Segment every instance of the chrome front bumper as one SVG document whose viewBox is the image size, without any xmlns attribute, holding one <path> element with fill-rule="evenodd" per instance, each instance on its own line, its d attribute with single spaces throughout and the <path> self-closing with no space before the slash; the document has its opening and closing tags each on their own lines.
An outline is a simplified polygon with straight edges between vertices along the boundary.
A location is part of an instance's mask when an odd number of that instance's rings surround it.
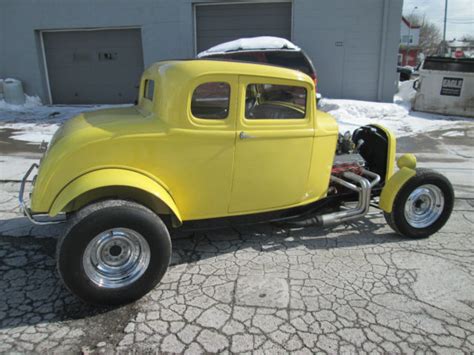
<svg viewBox="0 0 474 355">
<path fill-rule="evenodd" d="M 33 215 L 30 209 L 27 205 L 24 199 L 25 187 L 29 177 L 33 171 L 40 166 L 34 162 L 27 171 L 23 177 L 21 183 L 19 193 L 19 200 L 20 208 L 23 213 L 33 224 L 40 225 L 49 225 L 63 223 L 65 220 L 39 220 L 37 217 L 41 215 Z M 50 217 L 43 215 L 47 218 L 51 218 Z"/>
</svg>

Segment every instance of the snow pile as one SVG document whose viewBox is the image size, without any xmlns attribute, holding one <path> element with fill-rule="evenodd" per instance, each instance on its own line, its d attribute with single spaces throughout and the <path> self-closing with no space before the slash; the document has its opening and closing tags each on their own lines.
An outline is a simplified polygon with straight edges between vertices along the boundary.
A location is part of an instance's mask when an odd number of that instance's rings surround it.
<svg viewBox="0 0 474 355">
<path fill-rule="evenodd" d="M 416 95 L 416 90 L 414 90 L 413 85 L 415 80 L 407 80 L 409 81 L 399 82 L 398 91 L 394 98 L 394 102 L 397 104 L 404 106 L 409 109 L 411 109 L 413 102 L 414 99 Z"/>
<path fill-rule="evenodd" d="M 223 43 L 210 48 L 198 54 L 197 57 L 200 58 L 205 57 L 210 55 L 221 54 L 232 51 L 236 51 L 241 50 L 246 51 L 257 50 L 280 49 L 300 51 L 300 48 L 291 42 L 286 39 L 277 37 L 267 36 L 260 36 L 262 37 L 243 38 Z"/>
<path fill-rule="evenodd" d="M 394 98 L 394 103 L 384 103 L 350 100 L 323 99 L 319 102 L 321 110 L 329 113 L 335 117 L 338 122 L 340 132 L 352 131 L 361 126 L 369 124 L 380 124 L 388 128 L 398 137 L 413 135 L 419 133 L 446 128 L 453 128 L 464 120 L 458 117 L 453 117 L 412 111 L 411 108 L 416 92 L 413 88 L 413 81 L 407 81 L 399 84 L 399 91 Z"/>
<path fill-rule="evenodd" d="M 38 96 L 31 96 L 25 95 L 25 103 L 21 105 L 15 105 L 7 103 L 4 99 L 0 99 L 0 110 L 17 111 L 23 111 L 26 109 L 30 109 L 35 108 L 42 105 L 41 100 Z"/>
</svg>

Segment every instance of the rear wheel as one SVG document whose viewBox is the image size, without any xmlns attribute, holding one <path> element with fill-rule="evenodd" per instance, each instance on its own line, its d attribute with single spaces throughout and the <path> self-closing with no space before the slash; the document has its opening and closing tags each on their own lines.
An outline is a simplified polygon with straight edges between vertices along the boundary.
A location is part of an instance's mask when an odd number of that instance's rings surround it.
<svg viewBox="0 0 474 355">
<path fill-rule="evenodd" d="M 58 243 L 57 248 L 57 258 L 59 274 L 69 290 L 87 303 L 98 304 L 122 304 L 131 302 L 141 297 L 151 290 L 161 280 L 167 269 L 171 254 L 171 241 L 166 227 L 159 217 L 147 208 L 134 202 L 117 200 L 106 200 L 86 207 L 79 211 L 73 216 L 68 230 Z"/>
<path fill-rule="evenodd" d="M 448 179 L 440 174 L 430 170 L 424 169 L 417 169 L 416 174 L 401 188 L 396 197 L 392 208 L 392 212 L 384 214 L 387 223 L 398 233 L 408 237 L 421 238 L 427 237 L 441 229 L 450 217 L 454 203 L 454 194 L 452 186 Z"/>
</svg>

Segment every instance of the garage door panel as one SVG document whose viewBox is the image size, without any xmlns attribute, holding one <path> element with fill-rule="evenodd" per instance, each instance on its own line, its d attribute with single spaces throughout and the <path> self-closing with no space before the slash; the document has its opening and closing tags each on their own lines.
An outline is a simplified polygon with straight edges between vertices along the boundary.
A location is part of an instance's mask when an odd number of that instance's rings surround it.
<svg viewBox="0 0 474 355">
<path fill-rule="evenodd" d="M 78 31 L 62 31 L 45 33 L 48 39 L 45 43 L 45 49 L 54 48 L 76 48 L 78 43 L 80 43 L 82 48 L 101 48 L 106 42 L 109 46 L 118 47 L 132 47 L 141 48 L 141 34 L 139 29 L 124 29 L 122 30 L 96 30 L 92 31 L 88 30 Z"/>
<path fill-rule="evenodd" d="M 291 3 L 266 3 L 256 4 L 251 4 L 213 5 L 196 6 L 196 26 L 197 52 L 202 51 L 220 43 L 244 37 L 263 36 L 276 36 L 291 39 Z"/>
<path fill-rule="evenodd" d="M 131 103 L 136 99 L 139 80 L 143 70 L 143 59 L 140 29 L 124 29 L 120 30 L 49 32 L 43 33 L 48 71 L 53 103 L 65 104 L 114 103 Z"/>
<path fill-rule="evenodd" d="M 105 89 L 109 94 L 108 102 L 106 103 L 113 104 L 118 104 L 123 103 L 122 97 L 128 93 L 118 90 L 117 91 L 117 86 L 112 84 L 108 85 L 102 85 L 90 84 L 88 85 L 83 85 L 83 90 L 76 90 L 71 86 L 64 86 L 63 90 L 58 93 L 57 98 L 59 100 L 67 100 L 71 104 L 84 104 L 85 101 L 89 104 L 104 104 L 99 98 Z M 135 96 L 137 95 L 137 91 L 135 91 Z"/>
<path fill-rule="evenodd" d="M 199 13 L 199 15 L 204 17 L 207 16 L 233 16 L 231 15 L 245 16 L 253 14 L 258 14 L 262 12 L 269 14 L 278 14 L 287 11 L 291 4 L 283 2 L 281 3 L 266 3 L 239 4 L 225 5 L 226 4 L 202 6 L 202 8 L 206 10 Z"/>
<path fill-rule="evenodd" d="M 250 20 L 247 28 L 244 23 L 240 22 L 236 18 L 236 21 L 230 21 L 219 26 L 219 31 L 231 30 L 235 31 L 239 31 L 245 29 L 245 28 L 254 29 L 268 30 L 273 31 L 278 30 L 286 32 L 289 30 L 289 26 L 287 29 L 286 26 L 282 29 L 282 22 L 288 20 L 284 17 L 281 18 L 273 19 L 267 21 L 266 22 L 264 18 L 261 23 L 256 23 L 263 19 L 261 18 L 255 18 L 253 24 Z M 216 31 L 212 24 L 209 24 L 200 28 L 200 33 L 215 33 Z"/>
</svg>

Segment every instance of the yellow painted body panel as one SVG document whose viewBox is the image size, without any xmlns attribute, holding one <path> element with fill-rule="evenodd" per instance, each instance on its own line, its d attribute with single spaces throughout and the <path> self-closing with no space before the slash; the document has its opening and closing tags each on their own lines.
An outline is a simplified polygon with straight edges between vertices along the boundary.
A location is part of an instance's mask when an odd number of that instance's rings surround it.
<svg viewBox="0 0 474 355">
<path fill-rule="evenodd" d="M 41 163 L 32 196 L 31 209 L 33 213 L 48 213 L 53 215 L 61 211 L 70 211 L 81 205 L 74 200 L 87 193 L 89 201 L 98 190 L 97 198 L 104 197 L 101 188 L 119 186 L 134 186 L 160 198 L 181 221 L 263 212 L 308 204 L 326 196 L 338 133 L 337 124 L 330 115 L 317 111 L 314 84 L 308 75 L 289 69 L 255 64 L 199 60 L 195 61 L 174 61 L 157 63 L 145 71 L 142 78 L 138 106 L 101 110 L 81 114 L 65 123 L 55 135 Z M 308 91 L 306 120 L 248 120 L 244 119 L 245 85 L 250 82 L 304 86 Z M 197 86 L 207 82 L 227 82 L 231 88 L 230 104 L 227 118 L 222 120 L 207 120 L 193 117 L 190 107 L 192 93 Z M 155 81 L 154 100 L 143 98 L 144 83 L 147 79 Z M 257 136 L 257 139 L 239 140 L 241 130 Z"/>
<path fill-rule="evenodd" d="M 416 157 L 412 154 L 408 153 L 403 155 L 398 159 L 397 164 L 398 168 L 401 169 L 404 167 L 410 168 L 411 169 L 415 169 L 416 167 L 417 161 Z"/>
<path fill-rule="evenodd" d="M 133 171 L 121 169 L 103 169 L 94 171 L 79 177 L 66 186 L 55 199 L 49 212 L 50 216 L 55 216 L 66 208 L 70 202 L 74 200 L 88 192 L 105 187 L 131 187 L 149 193 L 169 207 L 175 216 L 180 222 L 182 221 L 180 213 L 173 199 L 165 188 L 150 178 L 142 174 Z"/>
<path fill-rule="evenodd" d="M 284 207 L 295 204 L 305 200 L 304 195 L 310 167 L 311 150 L 314 138 L 313 110 L 315 99 L 310 82 L 298 83 L 305 88 L 308 93 L 305 119 L 245 119 L 245 100 L 241 100 L 239 107 L 237 130 L 252 137 L 248 139 L 236 139 L 234 170 L 231 197 L 229 208 L 230 213 L 254 212 Z M 240 76 L 239 85 L 239 97 L 245 97 L 247 84 L 258 84 L 295 85 L 294 81 L 280 79 L 252 76 Z"/>
<path fill-rule="evenodd" d="M 393 204 L 397 194 L 406 182 L 416 174 L 415 170 L 405 167 L 403 167 L 389 179 L 383 189 L 380 197 L 379 206 L 382 210 L 388 213 L 392 212 Z"/>
</svg>

